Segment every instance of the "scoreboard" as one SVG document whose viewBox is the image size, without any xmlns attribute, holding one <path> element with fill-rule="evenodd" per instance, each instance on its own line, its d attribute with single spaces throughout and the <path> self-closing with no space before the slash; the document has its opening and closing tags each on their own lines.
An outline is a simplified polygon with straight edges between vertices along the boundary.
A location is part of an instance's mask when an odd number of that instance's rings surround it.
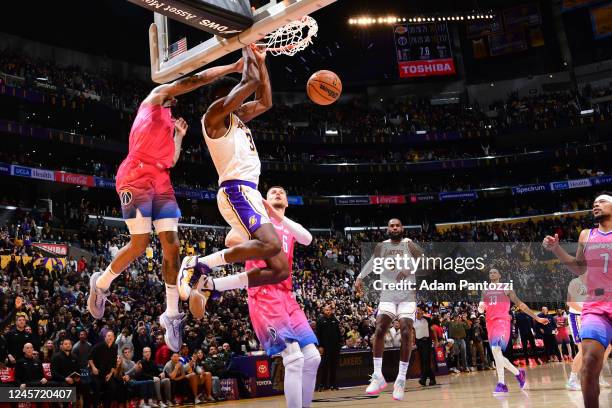
<svg viewBox="0 0 612 408">
<path fill-rule="evenodd" d="M 402 24 L 394 26 L 394 38 L 400 78 L 425 77 L 429 76 L 452 75 L 456 73 L 450 37 L 447 24 L 442 22 L 434 23 Z"/>
</svg>

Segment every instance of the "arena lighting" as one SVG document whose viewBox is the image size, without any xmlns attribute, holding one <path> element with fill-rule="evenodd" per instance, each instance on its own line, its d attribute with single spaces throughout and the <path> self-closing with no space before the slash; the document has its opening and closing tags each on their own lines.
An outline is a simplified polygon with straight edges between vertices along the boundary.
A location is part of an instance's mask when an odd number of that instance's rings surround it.
<svg viewBox="0 0 612 408">
<path fill-rule="evenodd" d="M 584 116 L 592 115 L 594 113 L 594 109 L 590 108 L 592 109 L 583 110 L 582 109 L 580 113 L 583 117 Z"/>
<path fill-rule="evenodd" d="M 454 21 L 479 20 L 486 20 L 493 19 L 495 16 L 492 11 L 483 14 L 474 12 L 449 15 L 438 14 L 424 15 L 419 15 L 410 17 L 386 16 L 362 16 L 352 17 L 348 19 L 349 25 L 365 26 L 378 25 L 390 25 L 402 22 L 416 23 L 429 22 Z"/>
</svg>

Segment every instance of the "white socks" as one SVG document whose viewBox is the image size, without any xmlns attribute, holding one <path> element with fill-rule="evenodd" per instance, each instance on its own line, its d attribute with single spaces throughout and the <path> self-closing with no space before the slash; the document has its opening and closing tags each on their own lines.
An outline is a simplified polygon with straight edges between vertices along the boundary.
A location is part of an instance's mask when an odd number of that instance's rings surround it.
<svg viewBox="0 0 612 408">
<path fill-rule="evenodd" d="M 374 357 L 373 359 L 374 367 L 374 375 L 378 376 L 379 377 L 383 377 L 382 370 L 382 357 L 378 358 Z"/>
<path fill-rule="evenodd" d="M 399 368 L 397 380 L 404 380 L 406 379 L 406 375 L 409 367 L 409 362 L 405 362 L 401 361 L 399 363 Z"/>
<path fill-rule="evenodd" d="M 235 289 L 245 289 L 248 285 L 248 277 L 245 271 L 240 273 L 235 274 L 220 278 L 216 278 L 211 281 L 214 282 L 214 287 L 212 287 L 210 279 L 207 283 L 207 289 L 213 289 L 219 291 L 225 291 Z"/>
<path fill-rule="evenodd" d="M 302 408 L 310 408 L 312 401 L 316 384 L 317 373 L 321 358 L 320 354 L 317 348 L 314 344 L 309 344 L 301 350 L 304 357 L 304 362 L 302 372 Z"/>
<path fill-rule="evenodd" d="M 297 342 L 291 342 L 293 343 L 288 343 L 286 348 L 281 354 L 283 360 L 283 364 L 285 368 L 284 387 L 284 392 L 287 404 L 287 408 L 302 408 L 302 387 L 304 360 L 304 356 L 301 351 Z"/>
<path fill-rule="evenodd" d="M 105 291 L 108 290 L 113 280 L 117 278 L 120 274 L 121 273 L 117 274 L 116 273 L 112 271 L 110 264 L 103 273 L 97 280 L 96 283 L 96 287 Z"/>
<path fill-rule="evenodd" d="M 166 314 L 170 317 L 176 317 L 179 313 L 178 305 L 179 301 L 179 295 L 178 290 L 176 285 L 165 284 L 166 294 Z"/>
<path fill-rule="evenodd" d="M 201 262 L 205 264 L 209 267 L 212 268 L 223 265 L 227 264 L 227 263 L 224 256 L 226 249 L 219 251 L 209 255 L 202 257 L 198 257 L 198 262 Z"/>
<path fill-rule="evenodd" d="M 504 357 L 501 348 L 497 346 L 493 346 L 495 347 L 491 347 L 492 353 L 494 357 L 495 361 L 496 369 L 498 377 L 498 383 L 506 384 L 505 383 L 504 368 L 508 369 L 513 375 L 518 375 L 519 371 L 511 362 Z"/>
</svg>

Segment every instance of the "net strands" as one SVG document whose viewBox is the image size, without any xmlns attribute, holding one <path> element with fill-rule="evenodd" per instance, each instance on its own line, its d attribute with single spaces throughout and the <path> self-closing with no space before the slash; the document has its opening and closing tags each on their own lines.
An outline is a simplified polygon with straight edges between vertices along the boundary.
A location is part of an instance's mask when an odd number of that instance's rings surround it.
<svg viewBox="0 0 612 408">
<path fill-rule="evenodd" d="M 318 25 L 315 19 L 309 16 L 304 16 L 302 19 L 291 22 L 266 36 L 264 40 L 268 42 L 261 44 L 257 44 L 261 47 L 266 49 L 272 56 L 285 55 L 292 56 L 308 47 L 312 42 L 313 37 L 317 35 L 318 29 Z"/>
</svg>

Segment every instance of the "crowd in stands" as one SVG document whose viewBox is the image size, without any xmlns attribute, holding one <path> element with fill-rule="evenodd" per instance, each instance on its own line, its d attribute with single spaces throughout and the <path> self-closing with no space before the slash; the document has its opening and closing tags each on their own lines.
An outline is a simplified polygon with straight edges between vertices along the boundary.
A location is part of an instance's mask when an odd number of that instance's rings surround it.
<svg viewBox="0 0 612 408">
<path fill-rule="evenodd" d="M 186 380 L 179 385 L 171 383 L 170 394 L 183 393 L 195 398 L 212 400 L 211 378 L 231 378 L 239 375 L 229 370 L 230 357 L 260 350 L 250 326 L 244 292 L 226 292 L 222 302 L 211 304 L 206 318 L 198 320 L 188 319 L 184 331 L 185 349 L 175 356 L 167 350 L 157 318 L 163 312 L 164 292 L 160 271 L 161 247 L 155 235 L 144 256 L 133 263 L 113 285 L 104 319 L 94 322 L 86 310 L 87 283 L 91 273 L 102 270 L 128 239 L 120 230 L 107 227 L 101 218 L 98 226 L 81 228 L 78 233 L 82 243 L 91 242 L 89 260 L 69 257 L 65 265 L 58 264 L 50 268 L 44 263 L 29 262 L 20 255 L 35 255 L 27 242 L 51 238 L 54 233 L 44 215 L 34 209 L 28 213 L 19 214 L 17 222 L 1 229 L 0 250 L 11 259 L 2 268 L 0 280 L 0 314 L 5 334 L 0 346 L 0 362 L 11 366 L 24 359 L 24 343 L 31 343 L 39 361 L 52 363 L 61 357 L 60 350 L 74 348 L 80 369 L 86 369 L 90 358 L 99 358 L 88 347 L 99 349 L 104 342 L 115 344 L 112 349 L 99 351 L 117 356 L 117 364 L 105 364 L 103 373 L 112 373 L 114 388 L 127 389 L 144 401 L 157 396 L 162 402 L 171 399 L 158 393 L 168 393 L 163 376 L 156 382 L 139 382 L 129 375 L 143 369 L 143 355 L 152 354 L 155 363 L 150 368 L 156 377 L 163 369 L 171 379 L 179 373 Z M 296 248 L 293 280 L 295 292 L 314 328 L 323 307 L 329 305 L 340 322 L 341 340 L 343 349 L 370 349 L 374 327 L 375 299 L 358 297 L 353 288 L 354 280 L 360 270 L 362 242 L 379 242 L 386 237 L 384 231 L 371 230 L 365 232 L 316 236 L 311 246 Z M 459 242 L 463 241 L 508 243 L 537 242 L 547 233 L 558 233 L 563 240 L 576 240 L 580 229 L 589 224 L 590 219 L 569 217 L 519 224 L 481 224 L 439 232 L 432 230 L 411 233 L 411 237 L 420 242 Z M 561 269 L 543 270 L 525 267 L 525 263 L 536 257 L 535 249 L 522 247 L 517 256 L 498 258 L 494 261 L 502 271 L 516 271 L 515 281 L 530 289 L 524 296 L 530 301 L 563 302 L 566 282 Z M 199 228 L 183 228 L 179 231 L 181 255 L 206 254 L 221 249 L 224 241 L 224 231 Z M 477 300 L 466 297 L 462 303 L 459 299 L 435 300 L 426 293 L 420 300 L 428 313 L 443 324 L 462 315 L 467 319 L 476 312 Z M 238 272 L 242 266 L 228 266 L 217 271 L 220 275 Z M 89 365 L 90 387 L 105 387 L 96 383 L 94 370 Z M 81 208 L 72 213 L 78 221 Z M 184 364 L 176 368 L 181 357 Z M 35 225 L 45 225 L 40 231 Z M 459 360 L 457 367 L 465 369 Z"/>
<path fill-rule="evenodd" d="M 607 94 L 605 88 L 594 92 L 587 86 L 581 94 L 570 91 L 541 94 L 521 98 L 514 94 L 487 106 L 480 106 L 477 102 L 446 105 L 432 105 L 429 101 L 406 98 L 387 101 L 378 108 L 372 107 L 358 101 L 322 108 L 309 103 L 291 106 L 276 105 L 268 115 L 256 121 L 255 130 L 288 133 L 302 132 L 306 131 L 317 134 L 329 129 L 365 135 L 386 134 L 401 132 L 434 131 L 502 130 L 516 128 L 536 130 L 570 125 L 580 116 L 580 112 L 593 94 L 598 95 Z M 37 88 L 42 91 L 69 98 L 77 98 L 82 102 L 88 95 L 92 95 L 114 108 L 134 111 L 150 89 L 151 85 L 138 78 L 123 79 L 106 72 L 87 72 L 76 66 L 61 66 L 51 61 L 32 58 L 21 51 L 8 49 L 0 50 L 0 72 L 26 79 L 24 87 Z M 191 123 L 197 124 L 209 101 L 205 92 L 195 92 L 182 98 L 178 111 Z M 603 104 L 596 109 L 610 110 L 611 104 Z M 81 93 L 71 96 L 65 92 L 70 89 Z M 113 135 L 114 139 L 125 140 L 125 135 Z M 305 123 L 306 127 L 295 127 L 296 123 Z M 121 116 L 128 123 L 131 118 Z"/>
</svg>

